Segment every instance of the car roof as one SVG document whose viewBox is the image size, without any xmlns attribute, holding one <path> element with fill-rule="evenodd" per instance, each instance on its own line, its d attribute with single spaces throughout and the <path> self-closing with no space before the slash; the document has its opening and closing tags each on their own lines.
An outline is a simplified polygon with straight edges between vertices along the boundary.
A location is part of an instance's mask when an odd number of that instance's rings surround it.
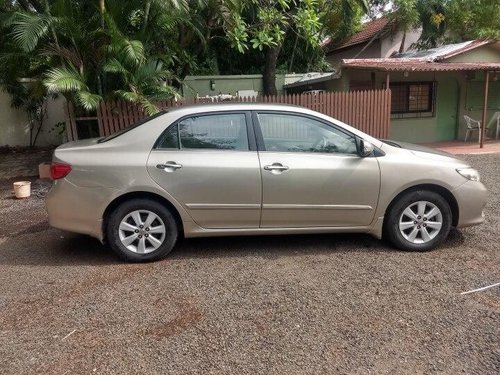
<svg viewBox="0 0 500 375">
<path fill-rule="evenodd" d="M 273 103 L 253 103 L 249 102 L 225 103 L 217 102 L 215 103 L 208 103 L 189 105 L 185 105 L 177 107 L 172 107 L 168 109 L 168 113 L 179 112 L 186 112 L 191 113 L 224 111 L 245 110 L 247 111 L 252 110 L 290 110 L 296 112 L 312 112 L 312 111 L 304 107 L 296 105 Z"/>
</svg>

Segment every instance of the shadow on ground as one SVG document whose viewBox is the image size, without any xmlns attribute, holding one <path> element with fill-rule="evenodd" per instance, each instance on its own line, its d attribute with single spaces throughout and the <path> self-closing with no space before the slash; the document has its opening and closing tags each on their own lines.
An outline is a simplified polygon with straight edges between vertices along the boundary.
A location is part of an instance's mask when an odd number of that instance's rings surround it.
<svg viewBox="0 0 500 375">
<path fill-rule="evenodd" d="M 310 234 L 312 235 L 249 236 L 181 239 L 171 253 L 167 256 L 166 260 L 194 259 L 198 258 L 259 257 L 274 259 L 282 257 L 339 253 L 348 253 L 371 252 L 375 255 L 379 253 L 399 252 L 384 241 L 380 241 L 366 234 Z M 73 265 L 105 265 L 122 263 L 107 246 L 102 244 L 97 240 L 88 236 L 65 232 L 50 228 L 45 221 L 25 229 L 18 233 L 13 238 L 7 238 L 0 242 L 0 265 L 35 265 L 50 266 Z M 441 245 L 441 249 L 454 248 L 461 245 L 464 241 L 464 235 L 459 230 L 452 230 L 447 241 Z"/>
<path fill-rule="evenodd" d="M 181 239 L 166 259 L 170 260 L 191 258 L 215 258 L 257 256 L 272 259 L 284 256 L 326 254 L 336 252 L 350 253 L 371 251 L 376 252 L 385 252 L 396 251 L 384 242 L 363 234 L 313 234 L 312 235 L 248 236 Z M 108 247 L 102 244 L 97 240 L 87 236 L 65 232 L 50 228 L 47 222 L 41 222 L 17 232 L 14 236 L 0 239 L 0 264 L 7 265 L 101 265 L 112 264 L 120 262 Z"/>
</svg>

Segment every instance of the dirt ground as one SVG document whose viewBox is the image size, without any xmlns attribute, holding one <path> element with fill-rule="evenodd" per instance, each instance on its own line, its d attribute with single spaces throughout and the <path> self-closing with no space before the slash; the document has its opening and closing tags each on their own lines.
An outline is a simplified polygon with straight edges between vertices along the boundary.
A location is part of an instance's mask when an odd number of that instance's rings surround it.
<svg viewBox="0 0 500 375">
<path fill-rule="evenodd" d="M 222 238 L 183 240 L 165 261 L 148 264 L 125 264 L 118 261 L 107 248 L 94 239 L 53 229 L 48 226 L 42 198 L 12 199 L 12 182 L 18 178 L 35 180 L 37 162 L 49 159 L 48 152 L 0 154 L 0 374 L 122 374 L 126 373 L 177 374 L 333 374 L 459 374 L 500 374 L 500 287 L 461 296 L 461 292 L 500 282 L 500 154 L 465 157 L 479 171 L 490 192 L 485 225 L 452 232 L 449 239 L 439 250 L 427 253 L 404 253 L 366 235 L 328 235 Z M 43 195 L 44 185 L 34 184 L 35 189 Z"/>
</svg>

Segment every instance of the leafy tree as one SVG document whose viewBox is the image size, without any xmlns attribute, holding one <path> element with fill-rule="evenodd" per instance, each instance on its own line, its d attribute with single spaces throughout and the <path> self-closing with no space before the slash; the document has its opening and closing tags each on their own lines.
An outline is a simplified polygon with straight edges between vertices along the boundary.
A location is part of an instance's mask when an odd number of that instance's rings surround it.
<svg viewBox="0 0 500 375">
<path fill-rule="evenodd" d="M 416 4 L 419 16 L 419 22 L 422 29 L 421 35 L 417 44 L 417 48 L 424 49 L 437 47 L 442 40 L 446 30 L 447 22 L 445 22 L 445 8 L 444 4 L 445 0 L 419 0 Z"/>
<path fill-rule="evenodd" d="M 311 49 L 318 48 L 322 37 L 327 31 L 331 36 L 334 32 L 334 38 L 338 38 L 348 35 L 356 24 L 354 20 L 361 18 L 360 5 L 365 12 L 367 8 L 366 0 L 335 0 L 331 1 L 323 0 L 249 0 L 241 3 L 231 2 L 232 16 L 225 24 L 228 37 L 233 47 L 242 53 L 250 48 L 254 50 L 262 51 L 265 55 L 263 71 L 263 86 L 265 95 L 275 95 L 277 91 L 275 85 L 275 78 L 279 57 L 287 37 L 295 36 L 294 40 L 302 39 Z M 291 58 L 295 56 L 292 50 Z"/>
<path fill-rule="evenodd" d="M 403 35 L 399 49 L 399 53 L 404 52 L 405 46 L 406 33 L 411 29 L 416 28 L 419 24 L 419 14 L 417 6 L 417 2 L 414 0 L 394 0 L 393 4 L 394 8 L 390 14 L 390 18 L 394 20 L 397 24 L 400 30 L 403 31 Z"/>
<path fill-rule="evenodd" d="M 475 39 L 500 39 L 500 2 L 496 0 L 478 0 L 474 1 L 464 0 L 396 0 L 392 11 L 398 20 L 402 22 L 404 28 L 408 25 L 413 26 L 417 25 L 422 27 L 422 34 L 417 44 L 417 48 L 432 48 L 444 43 L 460 42 Z"/>
<path fill-rule="evenodd" d="M 12 77 L 23 78 L 35 77 L 43 81 L 48 93 L 61 93 L 86 110 L 94 109 L 101 99 L 114 96 L 137 102 L 149 113 L 157 111 L 151 101 L 173 97 L 178 94 L 172 86 L 175 76 L 168 68 L 175 62 L 172 51 L 165 42 L 177 37 L 179 30 L 173 29 L 175 22 L 170 22 L 173 17 L 186 11 L 184 4 L 177 0 L 165 1 L 154 0 L 146 1 L 133 0 L 125 2 L 114 0 L 97 0 L 91 3 L 83 0 L 47 0 L 43 1 L 25 0 L 4 5 L 0 23 L 7 37 L 2 44 L 2 61 L 10 69 L 0 69 L 0 80 L 5 81 Z M 18 69 L 16 62 L 20 59 L 34 62 L 28 69 Z"/>
<path fill-rule="evenodd" d="M 497 0 L 476 0 L 472 1 L 466 0 L 450 0 L 444 3 L 444 21 L 446 21 L 447 30 L 449 38 L 454 40 L 461 41 L 479 38 L 487 38 L 500 39 L 500 2 Z"/>
</svg>

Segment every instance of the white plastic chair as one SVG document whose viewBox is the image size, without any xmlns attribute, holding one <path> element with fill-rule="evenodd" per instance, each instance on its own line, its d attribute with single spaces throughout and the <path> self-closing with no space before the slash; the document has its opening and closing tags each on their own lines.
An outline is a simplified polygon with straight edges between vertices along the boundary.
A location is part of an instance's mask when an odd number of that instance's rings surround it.
<svg viewBox="0 0 500 375">
<path fill-rule="evenodd" d="M 467 130 L 465 138 L 465 141 L 466 143 L 469 136 L 472 131 L 480 131 L 481 129 L 481 122 L 470 117 L 466 115 L 464 115 L 464 118 L 467 126 Z"/>
</svg>

